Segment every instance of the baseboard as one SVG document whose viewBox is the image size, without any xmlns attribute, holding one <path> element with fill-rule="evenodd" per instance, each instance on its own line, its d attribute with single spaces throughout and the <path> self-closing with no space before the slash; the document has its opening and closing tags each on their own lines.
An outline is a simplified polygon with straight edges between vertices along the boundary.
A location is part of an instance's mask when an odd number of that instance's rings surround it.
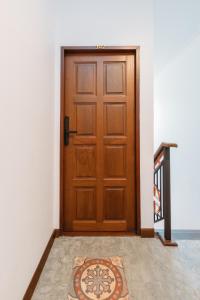
<svg viewBox="0 0 200 300">
<path fill-rule="evenodd" d="M 45 249 L 43 254 L 37 267 L 35 271 L 27 289 L 23 298 L 23 300 L 29 300 L 31 299 L 38 282 L 43 269 L 46 262 L 52 246 L 55 238 L 59 236 L 59 230 L 55 229 L 52 234 Z"/>
<path fill-rule="evenodd" d="M 141 228 L 141 237 L 144 238 L 153 238 L 155 233 L 154 232 L 154 228 Z"/>
<path fill-rule="evenodd" d="M 200 230 L 181 229 L 173 229 L 172 232 L 172 238 L 175 240 L 200 240 Z M 159 229 L 155 230 L 160 234 L 163 235 L 163 230 Z"/>
</svg>

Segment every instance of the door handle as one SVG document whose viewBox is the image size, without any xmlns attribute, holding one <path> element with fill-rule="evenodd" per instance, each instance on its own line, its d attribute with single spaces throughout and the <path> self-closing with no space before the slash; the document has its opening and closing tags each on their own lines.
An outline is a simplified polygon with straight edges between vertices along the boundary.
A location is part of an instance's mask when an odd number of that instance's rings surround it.
<svg viewBox="0 0 200 300">
<path fill-rule="evenodd" d="M 65 116 L 64 121 L 64 145 L 68 145 L 69 143 L 69 138 L 70 134 L 74 134 L 78 132 L 75 130 L 69 130 L 69 117 L 67 116 Z"/>
<path fill-rule="evenodd" d="M 77 131 L 73 130 L 67 132 L 68 134 L 73 133 L 77 133 Z"/>
</svg>

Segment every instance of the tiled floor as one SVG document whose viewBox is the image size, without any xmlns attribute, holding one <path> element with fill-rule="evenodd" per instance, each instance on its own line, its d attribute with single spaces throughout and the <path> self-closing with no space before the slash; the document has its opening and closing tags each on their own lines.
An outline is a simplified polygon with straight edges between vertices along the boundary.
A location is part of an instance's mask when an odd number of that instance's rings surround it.
<svg viewBox="0 0 200 300">
<path fill-rule="evenodd" d="M 139 237 L 61 237 L 56 239 L 32 299 L 35 300 L 68 300 L 68 294 L 73 288 L 72 267 L 75 256 L 85 256 L 95 258 L 113 256 L 122 256 L 125 267 L 125 273 L 128 285 L 130 300 L 200 300 L 200 241 L 190 240 L 192 241 L 178 241 L 179 247 L 163 247 L 158 239 L 143 239 Z"/>
</svg>

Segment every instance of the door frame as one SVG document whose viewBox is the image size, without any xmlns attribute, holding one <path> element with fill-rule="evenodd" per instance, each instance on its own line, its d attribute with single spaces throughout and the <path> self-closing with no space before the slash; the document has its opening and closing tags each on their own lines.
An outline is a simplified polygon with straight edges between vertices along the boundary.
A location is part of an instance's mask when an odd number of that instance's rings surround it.
<svg viewBox="0 0 200 300">
<path fill-rule="evenodd" d="M 63 188 L 64 184 L 64 170 L 63 166 L 64 152 L 64 143 L 63 139 L 64 135 L 64 112 L 65 90 L 65 81 L 64 83 L 65 67 L 64 60 L 66 55 L 70 53 L 110 53 L 108 52 L 115 53 L 134 54 L 135 60 L 135 77 L 133 83 L 135 87 L 135 135 L 136 143 L 135 147 L 136 157 L 136 171 L 136 210 L 136 233 L 141 236 L 141 210 L 140 187 L 140 46 L 104 46 L 98 45 L 96 46 L 62 46 L 61 51 L 60 86 L 60 227 L 59 229 L 61 234 L 64 233 L 64 219 L 63 215 L 64 201 L 64 192 Z"/>
</svg>

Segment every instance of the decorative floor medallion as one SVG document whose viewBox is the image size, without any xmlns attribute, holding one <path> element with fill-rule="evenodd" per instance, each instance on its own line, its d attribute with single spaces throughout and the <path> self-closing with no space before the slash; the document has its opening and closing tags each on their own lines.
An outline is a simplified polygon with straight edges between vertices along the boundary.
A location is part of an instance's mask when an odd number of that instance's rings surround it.
<svg viewBox="0 0 200 300">
<path fill-rule="evenodd" d="M 123 262 L 121 257 L 97 258 L 76 257 L 74 261 L 73 272 L 73 276 L 74 296 L 69 295 L 68 300 L 119 300 L 128 300 L 128 292 L 124 272 Z"/>
</svg>

